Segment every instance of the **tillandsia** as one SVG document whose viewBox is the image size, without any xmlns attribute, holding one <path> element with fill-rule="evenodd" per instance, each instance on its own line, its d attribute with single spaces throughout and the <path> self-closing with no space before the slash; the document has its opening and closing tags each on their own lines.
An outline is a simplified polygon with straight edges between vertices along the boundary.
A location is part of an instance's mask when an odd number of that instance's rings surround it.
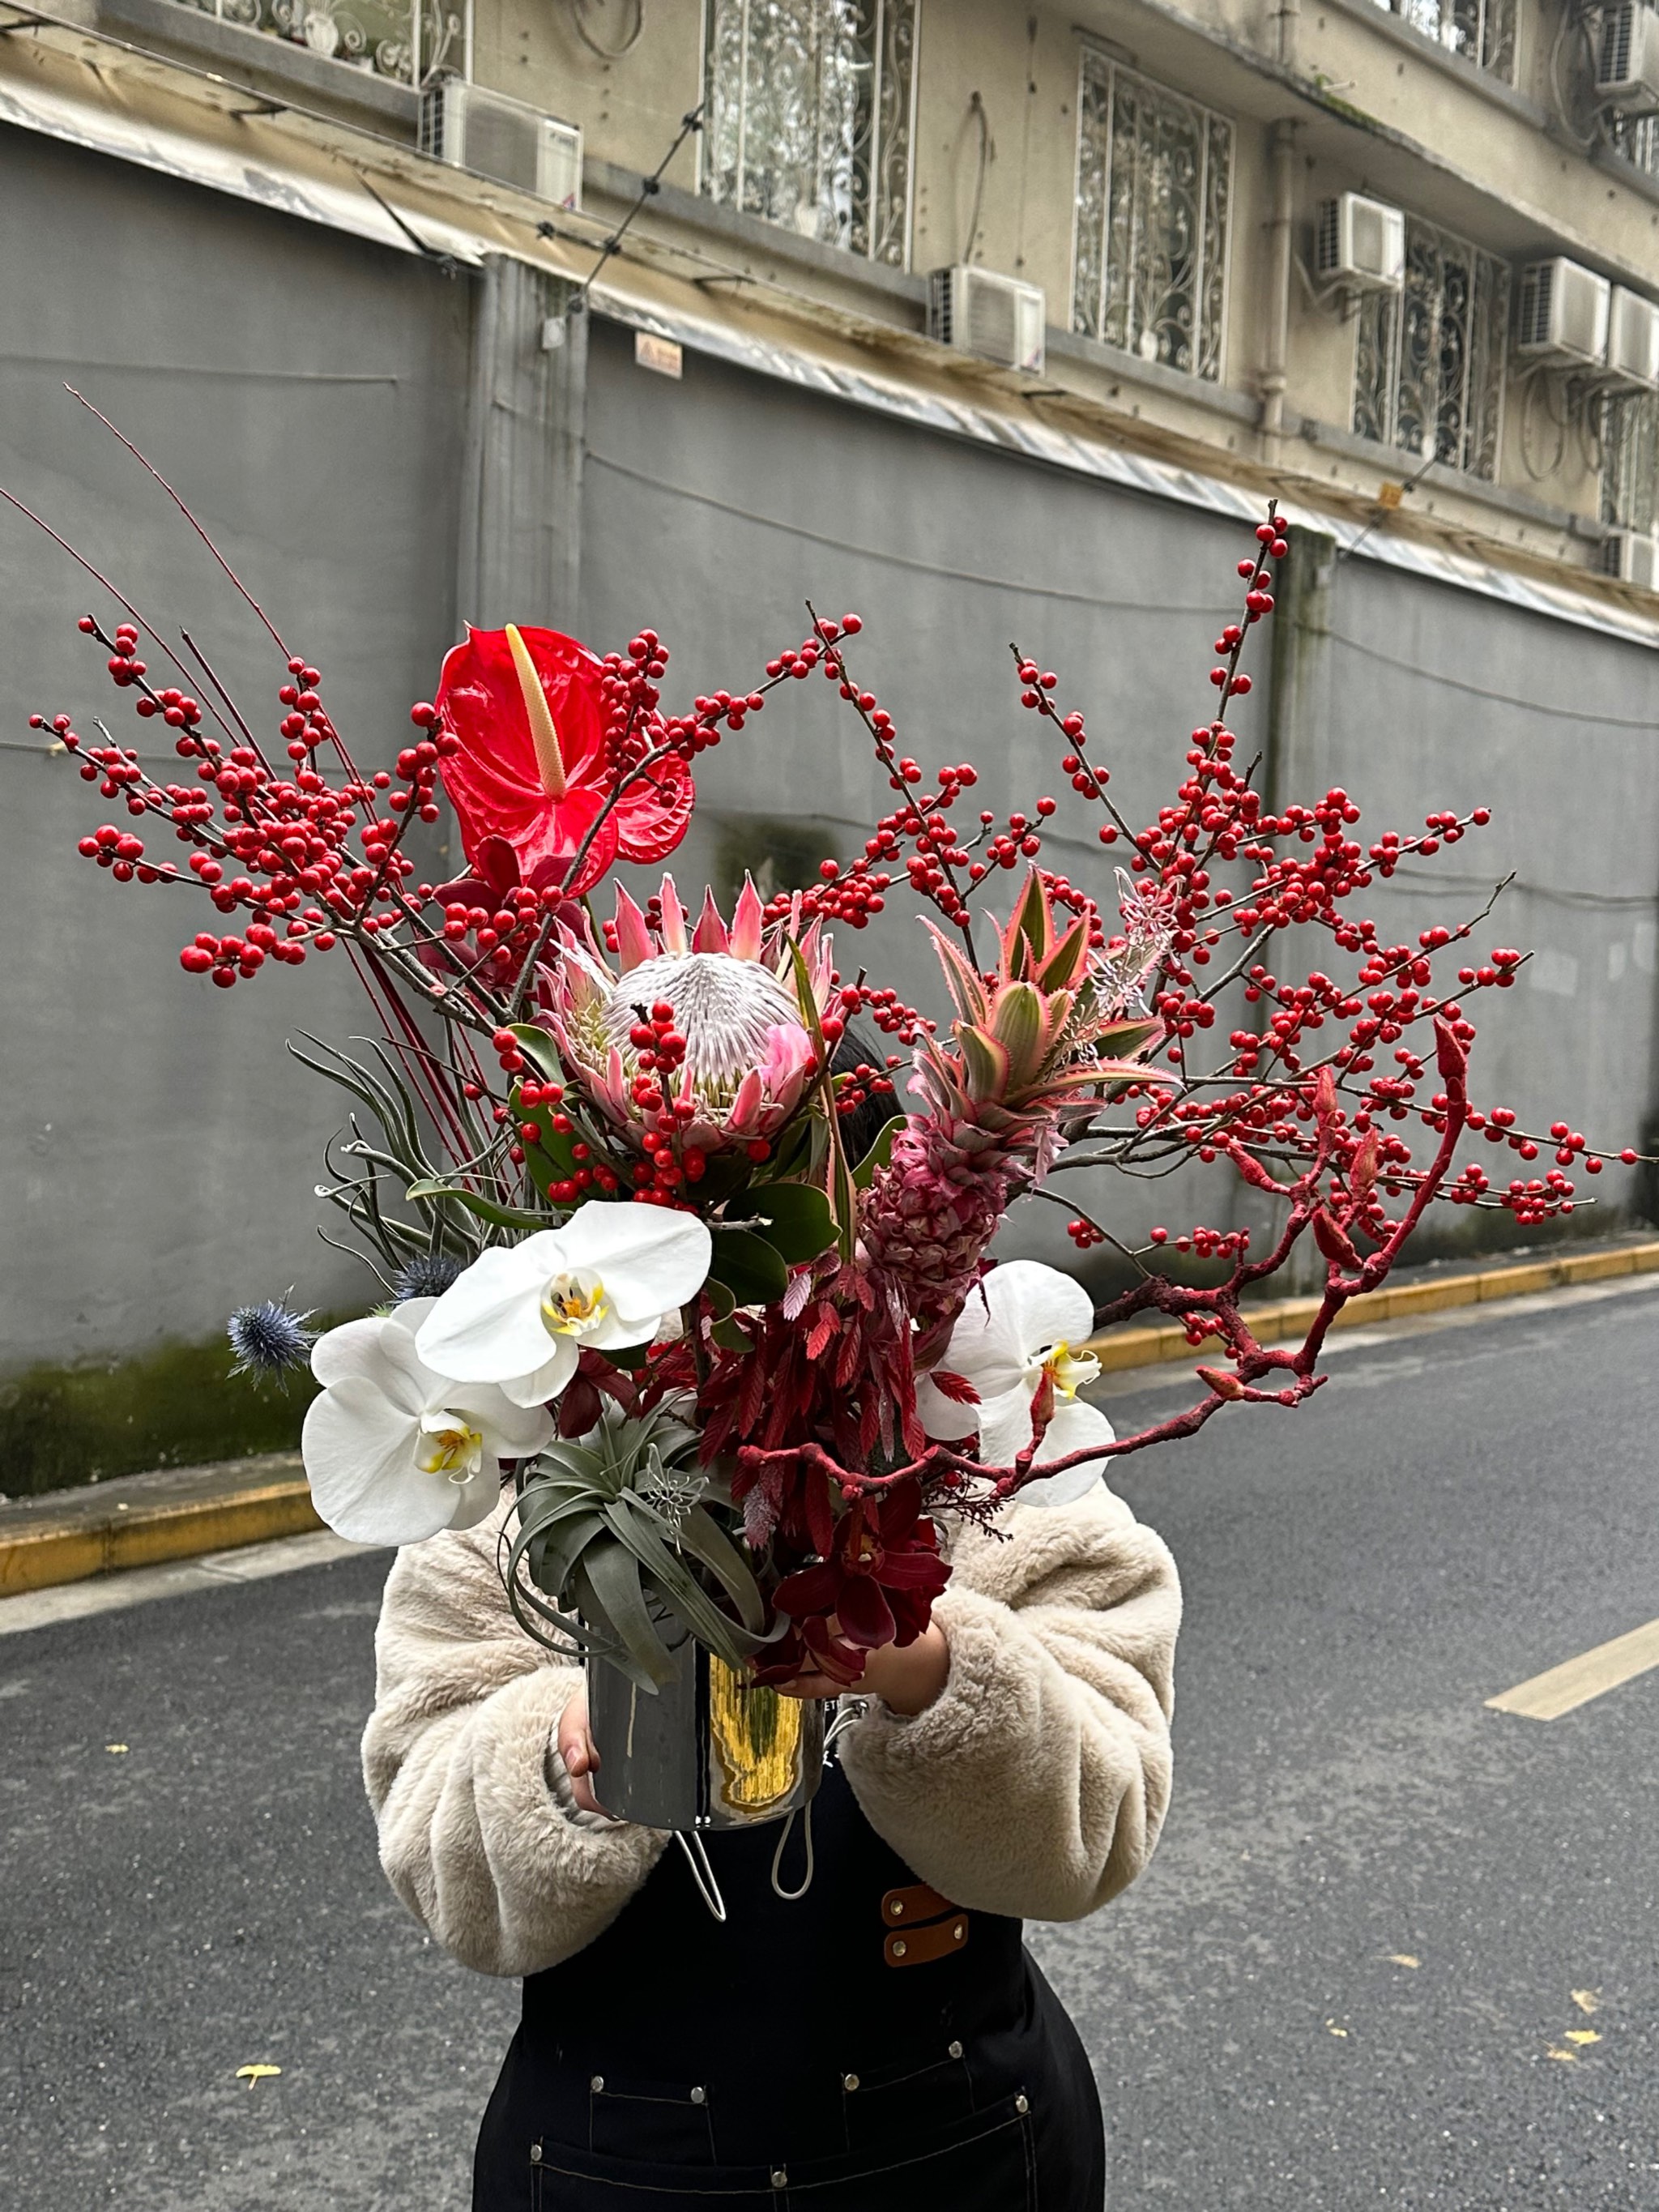
<svg viewBox="0 0 1659 2212">
<path fill-rule="evenodd" d="M 321 1512 L 345 1534 L 406 1542 L 487 1519 L 510 1470 L 501 1553 L 516 1611 L 533 1634 L 608 1656 L 649 1689 L 685 1632 L 762 1680 L 816 1667 L 854 1682 L 870 1650 L 917 1637 L 949 1575 L 949 1522 L 1077 1498 L 1115 1458 L 1195 1431 L 1230 1406 L 1297 1407 L 1322 1386 L 1321 1347 L 1341 1306 L 1382 1282 L 1432 1202 L 1502 1209 L 1524 1225 L 1566 1214 L 1607 1158 L 1559 1120 L 1539 1133 L 1468 1094 L 1473 1004 L 1514 984 L 1526 955 L 1474 947 L 1490 908 L 1391 944 L 1357 907 L 1365 890 L 1485 825 L 1489 811 L 1429 812 L 1421 832 L 1362 842 L 1348 793 L 1269 806 L 1225 720 L 1288 545 L 1271 507 L 1242 560 L 1240 611 L 1216 641 L 1214 712 L 1191 732 L 1177 788 L 1140 830 L 1121 813 L 1081 712 L 1059 704 L 1057 676 L 1013 648 L 1021 702 L 1052 738 L 1059 778 L 1115 869 L 1105 896 L 1049 864 L 1052 794 L 1002 815 L 977 804 L 972 763 L 924 769 L 854 666 L 861 621 L 820 617 L 750 685 L 663 708 L 668 649 L 650 629 L 604 657 L 545 629 L 469 632 L 392 769 L 361 768 L 325 704 L 321 672 L 264 621 L 280 662 L 274 735 L 259 738 L 187 633 L 182 657 L 100 575 L 120 616 L 81 618 L 141 720 L 171 731 L 181 781 L 163 782 L 131 743 L 85 740 L 65 714 L 32 718 L 127 817 L 88 833 L 80 851 L 119 881 L 194 886 L 218 918 L 182 948 L 182 967 L 223 988 L 337 950 L 356 964 L 385 1030 L 362 1054 L 295 1048 L 355 1101 L 330 1197 L 395 1304 L 319 1341 L 304 1448 Z M 895 797 L 859 854 L 766 900 L 747 882 L 727 918 L 710 893 L 595 896 L 613 864 L 665 860 L 686 830 L 697 757 L 816 672 L 856 717 Z M 1258 1251 L 1243 1226 L 1127 1238 L 1055 1188 L 1079 1168 L 1156 1178 L 1191 1162 L 1230 1164 L 1277 1224 Z M 1103 1332 L 1149 1310 L 1177 1320 L 1204 1358 L 1186 1411 L 1121 1437 L 1087 1397 Z M 945 989 L 933 1015 L 837 962 L 835 933 L 861 931 L 896 888 L 926 910 Z M 1033 1197 L 1065 1205 L 1076 1247 L 1113 1246 L 1125 1285 L 1102 1310 L 1060 1271 L 990 1250 L 1011 1206 Z M 1249 1300 L 1308 1237 L 1323 1274 L 1316 1314 L 1297 1345 L 1261 1343 Z M 425 882 L 416 856 L 449 800 L 466 869 Z M 1459 1150 L 1468 1134 L 1547 1170 L 1500 1182 Z M 1295 931 L 1314 932 L 1322 963 L 1296 975 Z M 1179 1280 L 1170 1255 L 1212 1263 L 1209 1283 Z"/>
</svg>

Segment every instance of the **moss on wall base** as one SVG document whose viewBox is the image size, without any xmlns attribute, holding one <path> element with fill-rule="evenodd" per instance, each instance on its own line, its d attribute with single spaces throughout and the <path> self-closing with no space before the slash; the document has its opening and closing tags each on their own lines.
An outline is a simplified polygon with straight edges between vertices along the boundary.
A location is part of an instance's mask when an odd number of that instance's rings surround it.
<svg viewBox="0 0 1659 2212">
<path fill-rule="evenodd" d="M 127 1360 L 70 1368 L 42 1364 L 0 1380 L 0 1494 L 25 1497 L 163 1467 L 185 1466 L 297 1447 L 304 1413 L 316 1389 L 307 1374 L 291 1376 L 287 1390 L 229 1373 L 231 1357 L 222 1335 L 205 1344 L 171 1345 Z"/>
</svg>

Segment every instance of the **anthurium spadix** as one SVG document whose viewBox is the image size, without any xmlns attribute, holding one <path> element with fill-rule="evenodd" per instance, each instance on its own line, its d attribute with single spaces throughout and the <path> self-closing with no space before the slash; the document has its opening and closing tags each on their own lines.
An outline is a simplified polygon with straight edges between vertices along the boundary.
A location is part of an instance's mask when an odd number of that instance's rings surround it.
<svg viewBox="0 0 1659 2212">
<path fill-rule="evenodd" d="M 980 1457 L 988 1466 L 1010 1467 L 1031 1443 L 1035 1419 L 1047 1413 L 1047 1424 L 1034 1459 L 1038 1466 L 1115 1438 L 1107 1417 L 1076 1395 L 1099 1375 L 1098 1361 L 1080 1349 L 1093 1329 L 1093 1306 L 1086 1292 L 1073 1279 L 1041 1263 L 1015 1260 L 993 1268 L 969 1298 L 938 1364 L 950 1389 L 921 1376 L 917 1381 L 917 1412 L 930 1437 L 946 1442 L 977 1433 Z M 1032 1482 L 1017 1493 L 1022 1504 L 1054 1506 L 1081 1498 L 1101 1476 L 1102 1465 L 1085 1463 L 1056 1476 Z M 978 1395 L 975 1404 L 948 1394 L 963 1382 Z"/>
<path fill-rule="evenodd" d="M 488 1248 L 438 1300 L 419 1329 L 420 1356 L 436 1369 L 465 1380 L 495 1383 L 520 1407 L 540 1406 L 560 1394 L 575 1374 L 581 1350 L 612 1351 L 650 1343 L 666 1319 L 698 1292 L 708 1275 L 713 1249 L 709 1229 L 694 1215 L 655 1206 L 589 1201 L 562 1228 L 533 1233 L 514 1246 Z"/>
<path fill-rule="evenodd" d="M 388 1314 L 351 1322 L 323 1335 L 312 1350 L 312 1371 L 325 1388 L 307 1411 L 301 1450 L 316 1510 L 336 1533 L 355 1542 L 399 1545 L 423 1540 L 446 1528 L 471 1527 L 485 1518 L 499 1501 L 501 1461 L 532 1456 L 552 1438 L 554 1423 L 543 1407 L 524 1408 L 490 1383 L 460 1383 L 428 1368 L 416 1351 L 416 1332 L 436 1301 L 410 1299 Z"/>
</svg>

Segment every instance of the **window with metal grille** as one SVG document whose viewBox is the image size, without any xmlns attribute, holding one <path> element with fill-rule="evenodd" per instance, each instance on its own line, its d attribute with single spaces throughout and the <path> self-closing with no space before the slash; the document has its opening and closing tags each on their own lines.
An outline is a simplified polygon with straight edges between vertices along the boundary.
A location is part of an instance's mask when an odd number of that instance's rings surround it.
<svg viewBox="0 0 1659 2212">
<path fill-rule="evenodd" d="M 1514 82 L 1516 60 L 1516 0 L 1376 0 L 1376 3 L 1453 52 L 1509 82 Z"/>
<path fill-rule="evenodd" d="M 418 87 L 443 71 L 470 75 L 471 0 L 183 0 L 197 12 L 263 33 L 373 74 Z"/>
<path fill-rule="evenodd" d="M 1118 66 L 1107 57 L 1086 46 L 1082 59 L 1075 206 L 1073 328 L 1139 356 L 1213 381 L 1219 379 L 1223 362 L 1232 187 L 1233 127 L 1226 118 Z"/>
<path fill-rule="evenodd" d="M 1407 220 L 1405 283 L 1401 293 L 1369 293 L 1360 303 L 1357 322 L 1352 427 L 1358 434 L 1486 479 L 1496 477 L 1506 357 L 1510 274 L 1507 264 L 1453 236 L 1409 216 Z"/>
<path fill-rule="evenodd" d="M 899 267 L 908 264 L 918 0 L 705 0 L 705 122 L 701 183 L 706 196 L 868 258 Z"/>
<path fill-rule="evenodd" d="M 1659 395 L 1645 392 L 1611 398 L 1604 403 L 1601 423 L 1601 516 L 1602 520 L 1622 528 L 1651 533 L 1659 523 Z"/>
</svg>

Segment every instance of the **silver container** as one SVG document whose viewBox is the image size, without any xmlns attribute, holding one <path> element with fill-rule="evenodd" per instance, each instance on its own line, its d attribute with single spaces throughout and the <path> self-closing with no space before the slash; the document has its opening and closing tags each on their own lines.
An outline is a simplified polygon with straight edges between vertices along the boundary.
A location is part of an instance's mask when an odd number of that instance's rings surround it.
<svg viewBox="0 0 1659 2212">
<path fill-rule="evenodd" d="M 652 1827 L 684 1832 L 745 1827 L 777 1820 L 805 1806 L 818 1789 L 823 1768 L 825 1718 L 823 1702 L 784 1696 L 770 1687 L 750 1686 L 688 1635 L 678 1647 L 677 1674 L 653 1696 L 599 1656 L 586 1661 L 589 1726 L 600 1763 L 592 1782 L 598 1802 L 613 1816 Z"/>
</svg>

